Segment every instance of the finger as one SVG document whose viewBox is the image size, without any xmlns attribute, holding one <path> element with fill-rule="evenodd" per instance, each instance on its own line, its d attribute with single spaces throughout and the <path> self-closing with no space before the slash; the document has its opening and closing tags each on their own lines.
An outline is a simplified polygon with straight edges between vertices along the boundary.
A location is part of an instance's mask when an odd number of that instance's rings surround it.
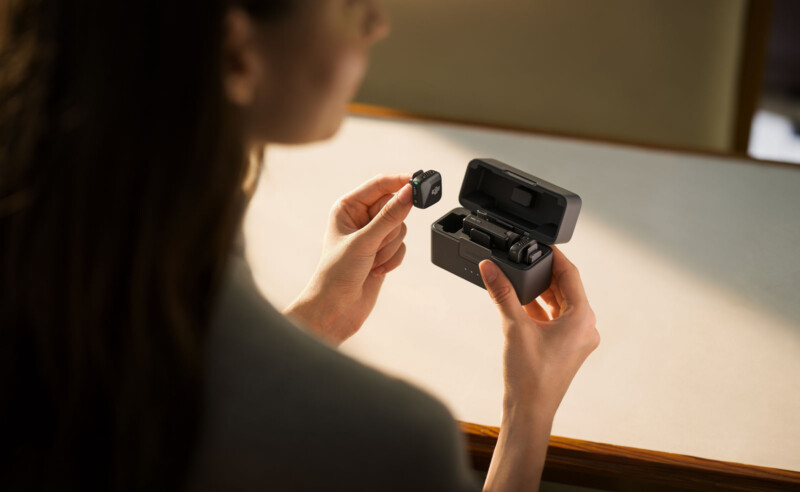
<svg viewBox="0 0 800 492">
<path fill-rule="evenodd" d="M 403 243 L 406 233 L 406 229 L 402 223 L 400 230 L 400 233 L 387 244 L 379 250 L 373 264 L 373 268 L 381 265 L 393 257 Z"/>
<path fill-rule="evenodd" d="M 551 279 L 551 284 L 548 290 L 550 294 L 549 294 L 558 306 L 559 313 L 561 309 L 561 306 L 565 306 L 564 298 L 559 285 L 558 279 L 553 275 Z"/>
<path fill-rule="evenodd" d="M 373 270 L 374 273 L 378 275 L 383 275 L 390 272 L 396 268 L 400 265 L 405 255 L 407 249 L 405 243 L 400 243 L 400 246 L 392 257 L 382 265 Z"/>
<path fill-rule="evenodd" d="M 561 264 L 559 259 L 558 263 L 555 259 L 556 255 L 561 252 L 555 246 L 551 246 L 553 258 L 554 258 L 553 266 L 551 272 L 551 282 L 547 291 L 549 299 L 554 299 L 559 308 L 559 314 L 561 311 L 561 307 L 566 305 L 561 291 L 558 278 L 555 272 L 556 268 L 555 267 L 556 263 Z"/>
<path fill-rule="evenodd" d="M 394 229 L 400 226 L 408 215 L 412 206 L 410 184 L 406 184 L 397 194 L 385 204 L 371 221 L 359 231 L 359 235 L 356 241 L 362 244 L 365 250 L 377 251 L 378 246 L 382 243 L 384 238 Z"/>
<path fill-rule="evenodd" d="M 394 195 L 392 194 L 386 194 L 380 198 L 374 203 L 368 207 L 368 212 L 369 220 L 375 217 L 378 213 Z"/>
<path fill-rule="evenodd" d="M 566 309 L 573 307 L 577 308 L 588 307 L 588 302 L 580 275 L 576 266 L 570 262 L 562 252 L 557 248 L 553 246 L 553 279 L 556 284 L 556 293 L 560 293 L 563 299 L 559 302 L 562 307 Z"/>
<path fill-rule="evenodd" d="M 345 196 L 344 199 L 356 201 L 368 208 L 383 196 L 389 194 L 393 194 L 399 190 L 404 184 L 408 183 L 411 178 L 412 174 L 404 174 L 379 175 L 362 184 L 356 189 Z"/>
<path fill-rule="evenodd" d="M 544 303 L 548 305 L 551 313 L 554 317 L 558 315 L 561 311 L 561 306 L 559 302 L 556 297 L 555 290 L 552 286 L 540 295 Z"/>
<path fill-rule="evenodd" d="M 522 308 L 513 286 L 506 276 L 499 267 L 489 260 L 483 260 L 479 265 L 480 272 L 487 290 L 497 306 L 502 316 L 505 318 L 518 321 L 528 317 Z"/>
<path fill-rule="evenodd" d="M 533 319 L 537 321 L 548 321 L 552 319 L 544 308 L 535 299 L 523 307 L 528 316 Z"/>
<path fill-rule="evenodd" d="M 383 240 L 381 244 L 378 249 L 380 250 L 384 247 L 391 241 L 397 237 L 401 233 L 405 236 L 407 226 L 405 225 L 405 221 L 399 226 L 392 230 Z"/>
</svg>

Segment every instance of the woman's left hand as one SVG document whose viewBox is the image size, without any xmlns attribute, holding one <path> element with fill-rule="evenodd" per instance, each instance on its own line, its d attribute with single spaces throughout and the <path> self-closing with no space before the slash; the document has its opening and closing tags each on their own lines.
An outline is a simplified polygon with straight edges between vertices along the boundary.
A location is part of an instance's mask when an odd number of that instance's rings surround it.
<svg viewBox="0 0 800 492">
<path fill-rule="evenodd" d="M 399 266 L 403 259 L 406 248 L 403 242 L 406 232 L 404 221 L 412 207 L 412 196 L 409 182 L 411 174 L 379 175 L 338 200 L 331 210 L 328 229 L 325 236 L 322 256 L 312 279 L 298 298 L 283 313 L 299 321 L 337 346 L 358 331 L 376 303 L 378 294 L 386 274 Z"/>
</svg>

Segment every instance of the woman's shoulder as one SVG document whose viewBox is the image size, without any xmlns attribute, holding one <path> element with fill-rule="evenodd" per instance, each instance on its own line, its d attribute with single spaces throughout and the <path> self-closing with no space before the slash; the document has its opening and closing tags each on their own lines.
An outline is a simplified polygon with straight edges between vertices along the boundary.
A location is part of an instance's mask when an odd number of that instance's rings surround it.
<svg viewBox="0 0 800 492">
<path fill-rule="evenodd" d="M 219 481 L 217 485 L 230 484 L 232 480 L 245 488 L 283 480 L 293 488 L 332 488 L 319 480 L 348 481 L 390 491 L 394 486 L 386 480 L 404 466 L 427 486 L 438 484 L 439 490 L 471 490 L 461 435 L 450 411 L 434 397 L 400 379 L 384 374 L 349 357 L 293 324 L 259 294 L 244 258 L 233 257 L 221 289 L 207 338 L 203 418 L 195 475 L 206 485 Z M 396 488 L 409 488 L 410 482 L 400 480 Z"/>
<path fill-rule="evenodd" d="M 259 382 L 275 384 L 274 390 L 286 391 L 303 390 L 296 383 L 302 381 L 315 385 L 314 395 L 320 395 L 330 387 L 328 383 L 337 382 L 336 392 L 361 390 L 362 385 L 375 385 L 404 397 L 419 396 L 438 404 L 437 400 L 410 384 L 369 367 L 349 357 L 287 318 L 262 296 L 255 284 L 249 267 L 243 258 L 236 256 L 231 259 L 228 271 L 222 284 L 207 335 L 206 372 L 210 383 L 222 382 L 222 378 L 233 378 L 242 382 L 248 375 L 258 375 Z M 230 389 L 231 381 L 225 381 L 225 388 Z M 244 389 L 254 389 L 251 384 Z"/>
</svg>

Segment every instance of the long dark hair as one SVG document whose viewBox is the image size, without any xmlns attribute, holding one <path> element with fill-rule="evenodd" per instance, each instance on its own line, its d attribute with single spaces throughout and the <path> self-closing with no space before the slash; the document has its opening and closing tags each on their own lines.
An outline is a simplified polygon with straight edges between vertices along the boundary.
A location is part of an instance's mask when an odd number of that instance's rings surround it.
<svg viewBox="0 0 800 492">
<path fill-rule="evenodd" d="M 220 279 L 248 198 L 241 188 L 249 169 L 235 109 L 224 101 L 220 76 L 222 20 L 230 2 L 209 0 L 193 2 L 148 2 L 7 0 L 0 9 L 0 85 L 0 489 L 170 489 L 181 486 L 195 443 L 201 408 L 204 335 Z M 265 19 L 283 12 L 278 2 L 268 0 L 243 6 Z"/>
</svg>

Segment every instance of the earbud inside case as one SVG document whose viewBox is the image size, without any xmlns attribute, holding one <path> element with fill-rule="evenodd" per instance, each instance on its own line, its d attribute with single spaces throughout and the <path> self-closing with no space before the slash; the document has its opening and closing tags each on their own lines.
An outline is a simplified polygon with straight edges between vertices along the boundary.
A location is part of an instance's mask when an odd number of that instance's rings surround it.
<svg viewBox="0 0 800 492">
<path fill-rule="evenodd" d="M 485 289 L 478 266 L 483 259 L 491 259 L 510 279 L 522 304 L 528 304 L 549 287 L 552 273 L 552 250 L 548 245 L 567 242 L 571 238 L 581 207 L 581 200 L 578 195 L 494 159 L 472 159 L 468 165 L 459 195 L 461 207 L 453 209 L 432 224 L 432 263 Z"/>
</svg>

